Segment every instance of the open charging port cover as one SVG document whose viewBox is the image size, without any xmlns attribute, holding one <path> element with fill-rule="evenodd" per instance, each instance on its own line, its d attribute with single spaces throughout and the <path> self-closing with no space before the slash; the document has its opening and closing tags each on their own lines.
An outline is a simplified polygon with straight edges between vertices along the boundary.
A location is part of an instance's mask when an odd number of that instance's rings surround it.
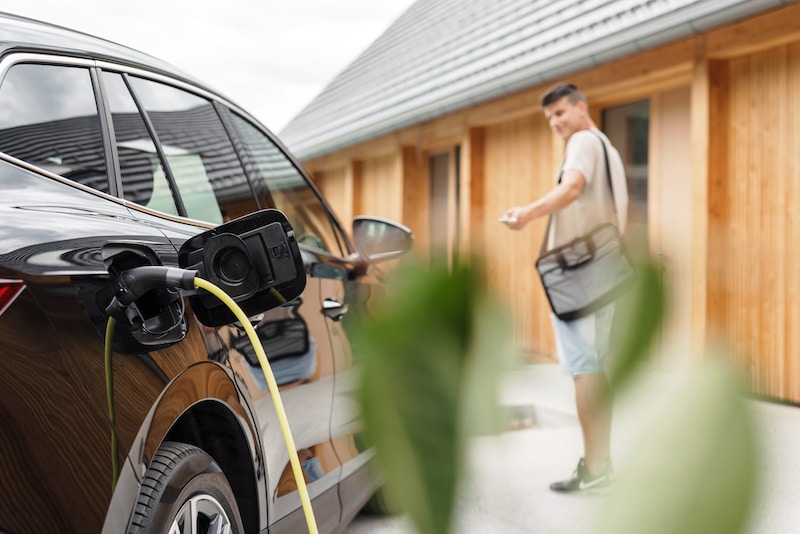
<svg viewBox="0 0 800 534">
<path fill-rule="evenodd" d="M 249 317 L 288 302 L 299 296 L 305 287 L 306 277 L 301 254 L 292 227 L 285 215 L 278 210 L 266 209 L 233 220 L 190 238 L 180 247 L 178 260 L 181 268 L 197 270 L 199 276 L 218 286 L 234 300 Z M 202 292 L 189 298 L 197 318 L 206 326 L 215 327 L 236 321 L 234 314 L 215 296 Z"/>
</svg>

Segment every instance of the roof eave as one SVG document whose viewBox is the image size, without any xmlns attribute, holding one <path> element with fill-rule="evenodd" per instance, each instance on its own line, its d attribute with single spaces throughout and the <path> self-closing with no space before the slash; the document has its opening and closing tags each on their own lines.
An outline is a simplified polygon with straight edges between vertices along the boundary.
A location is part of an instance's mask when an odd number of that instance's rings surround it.
<svg viewBox="0 0 800 534">
<path fill-rule="evenodd" d="M 289 144 L 290 149 L 301 160 L 310 160 L 456 111 L 536 85 L 638 53 L 672 42 L 708 31 L 713 28 L 739 20 L 748 16 L 790 4 L 794 0 L 764 0 L 759 2 L 743 1 L 698 17 L 683 17 L 684 22 L 676 22 L 674 13 L 649 21 L 633 30 L 611 34 L 594 42 L 590 54 L 581 45 L 559 55 L 470 87 L 442 99 L 399 110 L 387 118 L 314 142 Z"/>
</svg>

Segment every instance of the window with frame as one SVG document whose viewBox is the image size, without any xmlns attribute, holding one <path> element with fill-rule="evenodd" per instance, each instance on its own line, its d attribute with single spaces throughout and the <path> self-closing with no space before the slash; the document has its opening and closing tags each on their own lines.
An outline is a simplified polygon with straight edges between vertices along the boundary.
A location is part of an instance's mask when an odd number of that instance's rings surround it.
<svg viewBox="0 0 800 534">
<path fill-rule="evenodd" d="M 134 127 L 130 138 L 116 136 L 118 150 L 138 150 L 148 155 L 152 160 L 154 194 L 146 205 L 163 211 L 172 208 L 179 214 L 202 221 L 217 223 L 255 211 L 256 205 L 251 188 L 229 136 L 212 102 L 195 94 L 163 83 L 124 74 L 121 79 L 130 96 L 123 99 L 128 107 L 120 107 L 120 120 L 132 112 L 137 100 L 145 115 L 142 124 Z M 135 201 L 142 185 L 135 183 L 135 171 L 128 176 L 122 171 L 124 197 Z M 138 124 L 138 119 L 130 119 Z"/>
<path fill-rule="evenodd" d="M 109 186 L 102 132 L 91 74 L 89 68 L 48 64 L 17 64 L 10 68 L 0 86 L 0 150 L 22 160 L 100 191 L 109 193 Z"/>
<path fill-rule="evenodd" d="M 649 99 L 603 109 L 602 118 L 603 129 L 611 142 L 618 150 L 625 166 L 629 197 L 629 210 L 628 217 L 629 223 L 646 229 L 648 216 L 648 180 L 650 105 Z M 646 232 L 641 233 L 646 237 Z"/>
<path fill-rule="evenodd" d="M 254 188 L 263 208 L 274 208 L 283 212 L 291 223 L 300 244 L 334 254 L 343 255 L 345 251 L 344 239 L 331 217 L 329 210 L 293 163 L 273 141 L 253 124 L 232 112 L 231 116 L 234 127 L 242 142 L 245 162 L 252 174 L 256 175 L 254 182 Z"/>
<path fill-rule="evenodd" d="M 170 214 L 179 214 L 167 176 L 157 151 L 155 143 L 151 136 L 122 75 L 118 73 L 105 73 L 103 77 L 104 87 L 112 120 L 124 198 L 155 210 Z"/>
</svg>

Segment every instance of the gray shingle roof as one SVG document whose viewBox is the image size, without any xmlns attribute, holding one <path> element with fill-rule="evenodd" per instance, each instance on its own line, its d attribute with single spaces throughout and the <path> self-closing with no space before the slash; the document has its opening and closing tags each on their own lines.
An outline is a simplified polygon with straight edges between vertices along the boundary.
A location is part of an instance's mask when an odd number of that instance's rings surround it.
<svg viewBox="0 0 800 534">
<path fill-rule="evenodd" d="M 481 102 L 673 41 L 793 2 L 786 0 L 418 0 L 286 126 L 279 136 L 300 159 L 309 159 Z"/>
</svg>

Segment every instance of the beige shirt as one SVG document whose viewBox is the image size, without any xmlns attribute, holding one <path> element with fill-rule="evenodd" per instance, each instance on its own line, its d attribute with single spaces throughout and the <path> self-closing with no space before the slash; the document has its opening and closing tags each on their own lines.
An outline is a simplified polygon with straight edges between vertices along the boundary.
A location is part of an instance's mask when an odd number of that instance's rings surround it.
<svg viewBox="0 0 800 534">
<path fill-rule="evenodd" d="M 562 170 L 575 169 L 585 176 L 586 183 L 578 198 L 566 207 L 554 214 L 549 238 L 550 248 L 562 245 L 589 232 L 601 224 L 610 223 L 616 225 L 620 232 L 624 232 L 627 220 L 628 193 L 624 167 L 621 157 L 605 135 L 596 128 L 575 132 L 568 140 Z M 616 207 L 616 216 L 608 183 L 604 155 L 600 139 L 606 144 Z"/>
</svg>

